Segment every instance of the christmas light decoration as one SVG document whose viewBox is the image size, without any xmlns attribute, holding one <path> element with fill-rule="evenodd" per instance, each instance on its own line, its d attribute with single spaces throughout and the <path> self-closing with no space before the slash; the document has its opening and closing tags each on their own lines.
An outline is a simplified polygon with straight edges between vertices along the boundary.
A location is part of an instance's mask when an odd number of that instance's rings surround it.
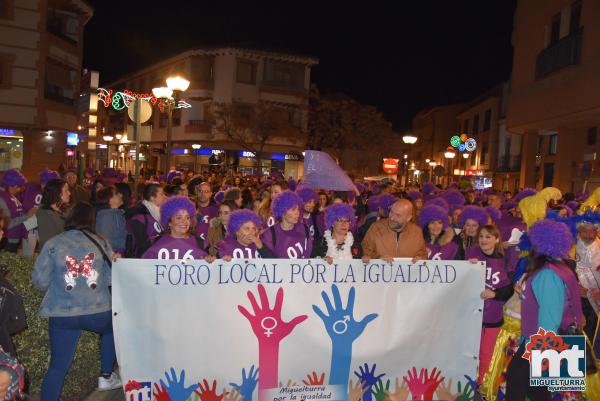
<svg viewBox="0 0 600 401">
<path fill-rule="evenodd" d="M 452 136 L 450 140 L 450 144 L 451 146 L 447 148 L 450 150 L 454 148 L 458 149 L 458 151 L 463 152 L 468 151 L 466 152 L 471 152 L 475 150 L 477 146 L 476 140 L 474 138 L 470 138 L 465 134 L 461 134 L 460 136 L 456 135 Z"/>
<path fill-rule="evenodd" d="M 157 99 L 152 93 L 137 93 L 126 89 L 122 91 L 115 91 L 111 89 L 98 88 L 98 99 L 106 109 L 112 106 L 115 110 L 119 111 L 129 107 L 135 99 L 140 99 L 148 102 L 153 106 L 157 107 L 163 113 L 166 104 L 164 99 Z M 184 100 L 179 100 L 174 109 L 189 108 L 193 106 Z"/>
</svg>

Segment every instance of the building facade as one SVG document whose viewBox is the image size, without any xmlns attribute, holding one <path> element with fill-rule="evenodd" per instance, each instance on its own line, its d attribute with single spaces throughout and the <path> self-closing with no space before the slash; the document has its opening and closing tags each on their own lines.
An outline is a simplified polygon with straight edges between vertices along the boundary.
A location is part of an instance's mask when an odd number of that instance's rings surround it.
<svg viewBox="0 0 600 401">
<path fill-rule="evenodd" d="M 512 40 L 514 51 L 511 86 L 506 119 L 506 127 L 509 132 L 524 135 L 523 140 L 520 180 L 520 187 L 538 187 L 554 186 L 565 192 L 570 191 L 577 192 L 585 186 L 590 190 L 600 185 L 600 177 L 594 170 L 600 143 L 597 137 L 600 123 L 600 48 L 597 44 L 600 40 L 600 2 L 588 0 L 519 1 L 515 13 Z"/>
<path fill-rule="evenodd" d="M 45 168 L 58 169 L 61 164 L 66 167 L 75 162 L 75 152 L 67 153 L 66 140 L 68 132 L 76 133 L 80 124 L 77 105 L 83 53 L 83 28 L 93 14 L 92 8 L 83 0 L 9 0 L 0 2 L 0 170 L 21 167 L 28 178 L 37 179 L 38 172 Z"/>
<path fill-rule="evenodd" d="M 105 85 L 106 90 L 120 91 L 127 90 L 137 93 L 151 93 L 154 87 L 165 86 L 165 78 L 176 73 L 190 80 L 190 87 L 181 96 L 190 107 L 175 109 L 173 113 L 171 165 L 179 169 L 192 169 L 199 171 L 225 165 L 247 174 L 256 173 L 260 168 L 265 174 L 276 168 L 287 176 L 298 177 L 303 171 L 303 152 L 306 139 L 311 68 L 319 62 L 312 57 L 248 48 L 226 47 L 222 48 L 197 49 L 185 52 Z M 120 111 L 108 107 L 99 107 L 98 124 L 99 150 L 95 168 L 108 164 L 126 170 L 132 170 L 134 155 L 131 150 L 132 124 L 125 109 Z M 142 166 L 149 170 L 164 171 L 167 130 L 167 115 L 154 105 L 152 115 L 142 128 Z M 99 138 L 109 133 L 114 138 L 105 149 Z"/>
</svg>

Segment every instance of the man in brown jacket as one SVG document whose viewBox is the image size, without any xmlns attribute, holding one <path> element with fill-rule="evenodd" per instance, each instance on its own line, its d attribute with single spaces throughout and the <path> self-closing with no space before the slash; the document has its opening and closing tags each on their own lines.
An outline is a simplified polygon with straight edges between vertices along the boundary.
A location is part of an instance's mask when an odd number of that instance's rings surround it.
<svg viewBox="0 0 600 401">
<path fill-rule="evenodd" d="M 367 262 L 371 259 L 382 259 L 391 263 L 394 258 L 411 258 L 414 260 L 423 260 L 427 259 L 427 251 L 421 229 L 415 224 L 411 222 L 413 215 L 413 207 L 411 202 L 406 199 L 400 199 L 392 205 L 388 218 L 382 219 L 374 223 L 368 230 L 362 243 L 363 253 L 364 254 L 363 261 Z"/>
</svg>

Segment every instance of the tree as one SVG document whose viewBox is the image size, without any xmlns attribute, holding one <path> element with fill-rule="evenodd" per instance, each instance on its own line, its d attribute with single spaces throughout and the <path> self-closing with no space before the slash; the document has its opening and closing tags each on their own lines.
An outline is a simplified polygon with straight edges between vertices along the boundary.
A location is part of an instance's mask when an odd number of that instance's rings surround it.
<svg viewBox="0 0 600 401">
<path fill-rule="evenodd" d="M 297 142 L 303 140 L 305 135 L 300 128 L 292 126 L 289 115 L 290 111 L 286 108 L 261 101 L 255 105 L 238 103 L 221 103 L 213 102 L 212 107 L 213 125 L 215 133 L 222 133 L 231 141 L 243 148 L 255 154 L 258 167 L 261 167 L 261 155 L 269 141 L 274 143 L 276 138 L 283 138 Z"/>
<path fill-rule="evenodd" d="M 317 89 L 312 88 L 309 101 L 310 107 L 307 147 L 314 149 L 327 149 L 340 158 L 346 150 L 363 150 L 367 152 L 376 152 L 382 149 L 385 145 L 384 139 L 392 132 L 391 125 L 375 107 L 363 105 L 351 98 L 342 94 L 320 95 Z"/>
</svg>

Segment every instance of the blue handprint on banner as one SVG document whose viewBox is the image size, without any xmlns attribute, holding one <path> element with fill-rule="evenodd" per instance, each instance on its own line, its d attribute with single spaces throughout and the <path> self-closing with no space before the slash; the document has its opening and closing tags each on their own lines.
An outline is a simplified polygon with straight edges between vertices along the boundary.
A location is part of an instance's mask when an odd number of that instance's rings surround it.
<svg viewBox="0 0 600 401">
<path fill-rule="evenodd" d="M 359 366 L 360 375 L 356 370 L 354 373 L 360 380 L 363 384 L 363 388 L 365 392 L 363 396 L 363 401 L 372 401 L 372 389 L 373 385 L 379 381 L 386 374 L 384 373 L 377 376 L 375 374 L 376 367 L 375 363 L 370 371 L 368 364 L 366 362 L 363 367 Z"/>
<path fill-rule="evenodd" d="M 172 377 L 169 376 L 168 372 L 165 372 L 165 376 L 167 380 L 168 385 L 167 386 L 161 378 L 160 380 L 160 384 L 167 392 L 172 401 L 186 401 L 194 391 L 197 386 L 196 384 L 189 387 L 185 387 L 185 370 L 182 370 L 180 376 L 179 381 L 177 380 L 177 376 L 173 367 L 170 370 Z"/>
<path fill-rule="evenodd" d="M 352 344 L 363 332 L 368 323 L 375 319 L 378 315 L 376 313 L 370 314 L 365 317 L 360 321 L 355 320 L 353 314 L 355 295 L 355 288 L 351 287 L 348 297 L 346 308 L 343 307 L 342 301 L 338 287 L 332 284 L 333 306 L 325 291 L 321 292 L 327 311 L 327 315 L 317 306 L 313 304 L 313 310 L 322 320 L 325 326 L 326 330 L 332 341 L 332 354 L 329 384 L 340 384 L 347 385 L 349 378 L 350 368 L 352 356 Z"/>
<path fill-rule="evenodd" d="M 241 384 L 229 383 L 229 385 L 236 389 L 242 396 L 244 401 L 252 401 L 253 393 L 258 382 L 258 375 L 259 369 L 254 370 L 255 368 L 253 364 L 248 372 L 248 376 L 246 376 L 245 368 L 242 369 L 242 380 Z"/>
</svg>

